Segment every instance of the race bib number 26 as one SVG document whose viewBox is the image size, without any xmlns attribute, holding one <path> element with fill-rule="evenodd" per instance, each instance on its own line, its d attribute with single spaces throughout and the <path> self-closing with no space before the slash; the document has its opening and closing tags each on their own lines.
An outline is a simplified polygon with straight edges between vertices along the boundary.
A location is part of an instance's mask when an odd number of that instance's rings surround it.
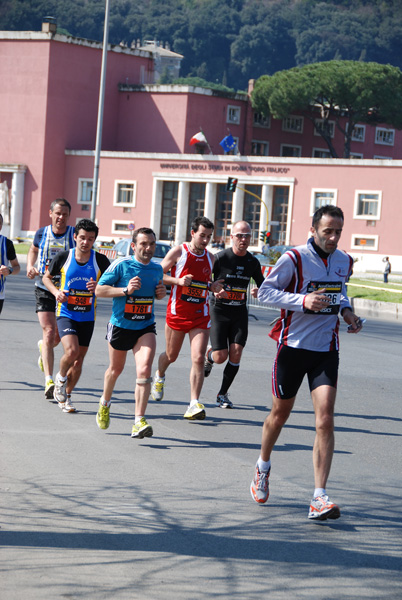
<svg viewBox="0 0 402 600">
<path fill-rule="evenodd" d="M 320 290 L 325 288 L 325 292 L 322 293 L 327 296 L 330 300 L 330 304 L 326 307 L 320 310 L 317 314 L 331 315 L 338 314 L 340 307 L 340 301 L 342 286 L 342 282 L 315 282 L 313 281 L 308 284 L 307 293 L 309 293 Z M 315 311 L 307 310 L 306 309 L 306 313 L 314 314 Z"/>
</svg>

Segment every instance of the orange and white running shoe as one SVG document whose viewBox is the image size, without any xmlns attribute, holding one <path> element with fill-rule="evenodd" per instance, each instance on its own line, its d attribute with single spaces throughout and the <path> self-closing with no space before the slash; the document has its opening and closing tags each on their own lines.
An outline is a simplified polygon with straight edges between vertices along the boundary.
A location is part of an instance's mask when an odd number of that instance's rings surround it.
<svg viewBox="0 0 402 600">
<path fill-rule="evenodd" d="M 258 503 L 264 503 L 268 500 L 269 494 L 269 481 L 270 469 L 266 472 L 260 471 L 258 465 L 256 465 L 255 470 L 253 481 L 251 483 L 250 488 L 250 492 L 253 499 Z"/>
<path fill-rule="evenodd" d="M 340 509 L 335 503 L 331 502 L 328 496 L 325 494 L 312 499 L 308 515 L 308 519 L 317 520 L 336 519 L 340 517 Z"/>
</svg>

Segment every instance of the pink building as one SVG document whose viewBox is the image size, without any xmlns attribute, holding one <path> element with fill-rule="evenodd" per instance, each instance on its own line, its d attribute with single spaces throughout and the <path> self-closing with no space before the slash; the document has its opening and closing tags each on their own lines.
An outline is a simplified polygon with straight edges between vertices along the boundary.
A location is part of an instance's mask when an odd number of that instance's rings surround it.
<svg viewBox="0 0 402 600">
<path fill-rule="evenodd" d="M 216 238 L 228 238 L 231 223 L 243 218 L 251 223 L 257 249 L 260 231 L 270 228 L 272 241 L 299 245 L 307 239 L 313 209 L 322 204 L 333 203 L 344 209 L 346 221 L 341 246 L 358 258 L 360 268 L 380 269 L 383 255 L 390 255 L 394 270 L 402 271 L 398 237 L 400 216 L 398 190 L 401 174 L 402 161 L 389 159 L 402 158 L 401 133 L 385 127 L 362 126 L 357 132 L 351 151 L 358 157 L 347 160 L 326 158 L 324 141 L 313 133 L 313 125 L 298 114 L 279 121 L 254 114 L 247 94 L 224 94 L 202 88 L 154 85 L 154 56 L 145 50 L 114 47 L 109 50 L 98 200 L 96 215 L 102 239 L 114 239 L 128 235 L 132 226 L 151 225 L 161 239 L 167 239 L 173 230 L 177 243 L 188 238 L 190 221 L 199 214 L 206 214 L 215 224 Z M 102 48 L 101 44 L 44 32 L 0 32 L 0 62 L 2 133 L 0 140 L 0 176 L 11 188 L 11 237 L 30 234 L 48 222 L 49 203 L 57 197 L 65 196 L 72 204 L 72 222 L 90 215 L 90 210 Z M 219 143 L 230 132 L 242 155 L 226 156 Z M 189 146 L 190 138 L 202 128 L 210 145 Z M 227 176 L 238 177 L 239 183 L 235 195 L 226 191 Z M 343 144 L 334 128 L 334 145 Z"/>
</svg>

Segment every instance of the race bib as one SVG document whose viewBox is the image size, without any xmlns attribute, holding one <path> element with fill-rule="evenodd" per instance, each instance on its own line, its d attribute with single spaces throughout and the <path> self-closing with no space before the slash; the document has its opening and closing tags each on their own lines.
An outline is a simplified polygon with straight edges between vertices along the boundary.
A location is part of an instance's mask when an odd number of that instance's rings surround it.
<svg viewBox="0 0 402 600">
<path fill-rule="evenodd" d="M 181 293 L 181 300 L 188 302 L 194 303 L 198 304 L 205 303 L 207 297 L 208 287 L 208 283 L 204 282 L 195 281 L 193 280 L 190 286 L 183 286 Z"/>
<path fill-rule="evenodd" d="M 227 298 L 221 298 L 221 302 L 224 304 L 229 304 L 233 306 L 246 304 L 246 298 L 247 288 L 233 287 L 229 285 L 225 285 L 225 290 L 227 294 Z"/>
<path fill-rule="evenodd" d="M 67 309 L 72 312 L 89 312 L 91 309 L 93 301 L 93 293 L 85 290 L 77 290 L 70 288 L 67 303 Z"/>
<path fill-rule="evenodd" d="M 125 305 L 124 314 L 124 318 L 134 321 L 143 321 L 148 320 L 152 317 L 153 297 L 141 297 L 127 296 Z"/>
<path fill-rule="evenodd" d="M 342 282 L 309 282 L 307 289 L 307 293 L 319 290 L 325 288 L 326 291 L 322 293 L 330 299 L 330 304 L 326 307 L 317 312 L 309 310 L 304 311 L 307 313 L 312 314 L 334 315 L 339 313 L 340 305 L 340 301 L 342 286 Z"/>
</svg>

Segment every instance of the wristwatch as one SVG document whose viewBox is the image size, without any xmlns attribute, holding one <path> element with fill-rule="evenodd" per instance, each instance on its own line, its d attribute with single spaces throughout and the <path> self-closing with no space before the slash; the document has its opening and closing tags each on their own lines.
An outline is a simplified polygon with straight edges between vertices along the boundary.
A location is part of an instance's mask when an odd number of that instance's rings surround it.
<svg viewBox="0 0 402 600">
<path fill-rule="evenodd" d="M 128 294 L 128 287 L 124 287 L 126 288 L 123 288 L 123 294 L 127 296 Z"/>
<path fill-rule="evenodd" d="M 8 267 L 10 276 L 13 272 L 13 267 L 9 266 Z"/>
</svg>

